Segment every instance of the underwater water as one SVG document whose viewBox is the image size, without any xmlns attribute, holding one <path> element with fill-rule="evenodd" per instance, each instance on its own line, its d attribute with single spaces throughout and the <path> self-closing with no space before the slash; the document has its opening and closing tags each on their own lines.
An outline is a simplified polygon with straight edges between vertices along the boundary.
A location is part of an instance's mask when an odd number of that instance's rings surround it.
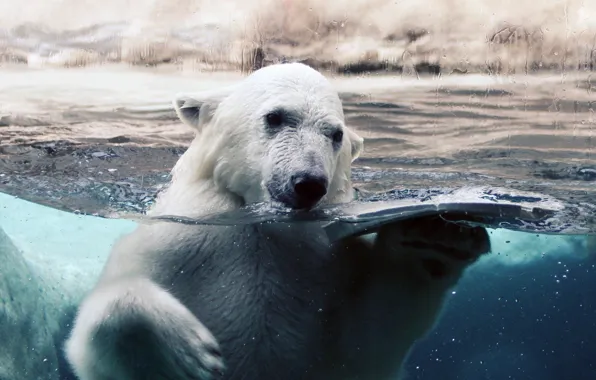
<svg viewBox="0 0 596 380">
<path fill-rule="evenodd" d="M 195 25 L 203 16 L 217 24 L 224 2 L 210 2 L 201 17 L 187 10 L 199 2 L 181 1 L 179 9 L 157 1 L 129 1 L 123 10 L 119 2 L 105 2 L 103 13 L 99 2 L 30 2 L 32 11 L 24 13 L 16 2 L 0 3 L 0 82 L 0 380 L 74 379 L 61 350 L 72 323 L 77 304 L 95 283 L 115 241 L 138 226 L 138 221 L 170 179 L 170 170 L 191 142 L 194 133 L 179 122 L 170 105 L 175 94 L 223 86 L 242 79 L 242 75 L 225 65 L 231 58 L 222 58 L 207 69 L 204 55 L 213 54 L 214 40 L 226 50 L 236 30 Z M 415 346 L 406 364 L 405 379 L 596 380 L 596 85 L 591 71 L 559 70 L 497 75 L 447 73 L 434 77 L 406 71 L 346 76 L 326 72 L 342 98 L 347 124 L 365 138 L 363 155 L 354 163 L 353 182 L 363 195 L 362 201 L 408 197 L 418 199 L 470 186 L 499 187 L 554 198 L 563 207 L 543 230 L 490 228 L 492 251 L 472 266 L 448 298 L 444 312 L 434 330 Z M 592 4 L 570 1 L 565 7 L 566 20 L 560 21 L 561 4 L 535 9 L 534 2 L 516 1 L 497 16 L 527 18 L 537 13 L 535 24 L 544 23 L 547 44 L 556 45 L 564 23 L 570 38 L 583 41 L 593 28 Z M 447 34 L 450 26 L 470 38 L 463 51 L 450 46 L 443 55 L 453 68 L 460 60 L 481 66 L 485 55 L 461 58 L 461 52 L 477 51 L 476 40 L 485 41 L 485 34 L 474 35 L 476 13 L 450 18 L 439 27 Z M 343 61 L 353 59 L 345 45 L 367 45 L 353 35 L 342 46 Z M 170 35 L 161 33 L 183 15 L 194 15 Z M 190 50 L 191 64 L 170 61 L 171 56 Z M 421 13 L 415 2 L 409 2 L 402 21 Z M 48 17 L 66 8 L 86 17 Z M 330 43 L 320 53 L 326 56 L 340 55 L 338 47 Z M 145 67 L 143 53 L 160 62 Z M 493 18 L 481 27 L 491 29 L 499 24 Z M 524 3 L 524 12 L 511 12 L 517 3 Z M 182 47 L 162 42 L 165 34 Z M 237 11 L 243 13 L 262 3 L 255 3 Z M 486 0 L 482 12 L 494 13 Z M 132 44 L 125 58 L 123 41 Z M 146 35 L 157 24 L 162 32 Z M 396 32 L 386 25 L 382 32 Z M 122 9 L 122 19 L 113 18 Z M 51 20 L 48 30 L 43 19 Z"/>
<path fill-rule="evenodd" d="M 538 234 L 500 229 L 489 229 L 492 251 L 472 266 L 447 298 L 445 309 L 435 328 L 413 348 L 405 367 L 407 379 L 592 379 L 596 372 L 592 353 L 596 351 L 596 258 L 596 238 L 583 235 Z M 137 222 L 123 219 L 109 219 L 65 212 L 0 193 L 0 280 L 1 314 L 0 335 L 4 343 L 0 349 L 0 379 L 75 379 L 60 350 L 73 321 L 76 306 L 97 280 L 114 241 L 136 228 Z"/>
</svg>

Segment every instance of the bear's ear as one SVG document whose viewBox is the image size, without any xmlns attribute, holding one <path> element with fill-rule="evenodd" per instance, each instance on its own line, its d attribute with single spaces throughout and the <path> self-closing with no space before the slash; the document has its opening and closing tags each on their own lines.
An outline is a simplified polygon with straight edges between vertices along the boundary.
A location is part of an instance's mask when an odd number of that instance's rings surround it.
<svg viewBox="0 0 596 380">
<path fill-rule="evenodd" d="M 363 138 L 361 137 L 349 128 L 346 128 L 348 132 L 347 135 L 350 141 L 351 147 L 351 161 L 354 162 L 361 154 L 363 150 Z"/>
<path fill-rule="evenodd" d="M 201 130 L 205 124 L 209 123 L 219 105 L 233 90 L 235 86 L 230 86 L 214 91 L 206 91 L 193 94 L 180 94 L 175 97 L 173 104 L 176 112 L 181 121 L 199 131 Z"/>
</svg>

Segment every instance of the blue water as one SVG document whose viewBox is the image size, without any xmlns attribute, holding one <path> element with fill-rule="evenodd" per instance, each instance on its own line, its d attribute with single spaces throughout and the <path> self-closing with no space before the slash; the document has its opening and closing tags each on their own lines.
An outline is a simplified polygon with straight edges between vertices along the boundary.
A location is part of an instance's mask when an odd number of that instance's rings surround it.
<svg viewBox="0 0 596 380">
<path fill-rule="evenodd" d="M 596 348 L 596 260 L 578 260 L 568 256 L 561 247 L 556 258 L 549 255 L 529 265 L 488 267 L 474 266 L 463 279 L 452 296 L 441 321 L 429 337 L 419 344 L 412 354 L 407 366 L 410 379 L 431 379 L 552 380 L 571 379 L 586 380 L 596 378 L 596 363 L 594 359 Z M 532 251 L 531 238 L 526 238 L 526 251 Z"/>
</svg>

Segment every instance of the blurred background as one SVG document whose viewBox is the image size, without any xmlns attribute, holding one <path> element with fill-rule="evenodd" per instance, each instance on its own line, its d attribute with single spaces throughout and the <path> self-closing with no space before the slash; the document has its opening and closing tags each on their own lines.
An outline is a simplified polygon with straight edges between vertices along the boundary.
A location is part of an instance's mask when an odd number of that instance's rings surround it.
<svg viewBox="0 0 596 380">
<path fill-rule="evenodd" d="M 503 73 L 592 68 L 596 63 L 596 2 L 585 0 L 352 0 L 121 0 L 25 0 L 0 2 L 0 59 L 6 62 L 25 64 L 32 67 L 47 66 L 85 66 L 109 62 L 125 62 L 135 65 L 174 64 L 184 68 L 220 70 L 251 67 L 284 59 L 305 60 L 316 66 L 342 72 L 372 71 L 389 69 L 394 71 Z"/>
</svg>

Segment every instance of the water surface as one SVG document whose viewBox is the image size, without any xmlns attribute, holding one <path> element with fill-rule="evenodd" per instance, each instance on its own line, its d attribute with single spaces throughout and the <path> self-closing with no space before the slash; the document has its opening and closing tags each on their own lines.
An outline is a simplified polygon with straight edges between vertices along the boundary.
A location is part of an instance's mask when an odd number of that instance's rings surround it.
<svg viewBox="0 0 596 380">
<path fill-rule="evenodd" d="M 594 85 L 589 74 L 544 74 L 531 76 L 508 76 L 454 75 L 420 78 L 397 75 L 376 75 L 345 77 L 329 76 L 342 96 L 347 124 L 365 138 L 364 154 L 355 163 L 353 176 L 356 187 L 372 191 L 461 187 L 465 185 L 491 185 L 536 192 L 555 197 L 583 211 L 579 223 L 590 223 L 596 197 L 596 129 Z M 169 179 L 169 171 L 191 141 L 193 131 L 178 121 L 170 105 L 175 93 L 196 91 L 227 85 L 241 79 L 238 73 L 198 73 L 179 71 L 172 67 L 136 69 L 120 66 L 103 66 L 98 68 L 31 70 L 16 68 L 0 70 L 0 191 L 67 210 L 103 215 L 124 211 L 142 213 Z"/>
</svg>

